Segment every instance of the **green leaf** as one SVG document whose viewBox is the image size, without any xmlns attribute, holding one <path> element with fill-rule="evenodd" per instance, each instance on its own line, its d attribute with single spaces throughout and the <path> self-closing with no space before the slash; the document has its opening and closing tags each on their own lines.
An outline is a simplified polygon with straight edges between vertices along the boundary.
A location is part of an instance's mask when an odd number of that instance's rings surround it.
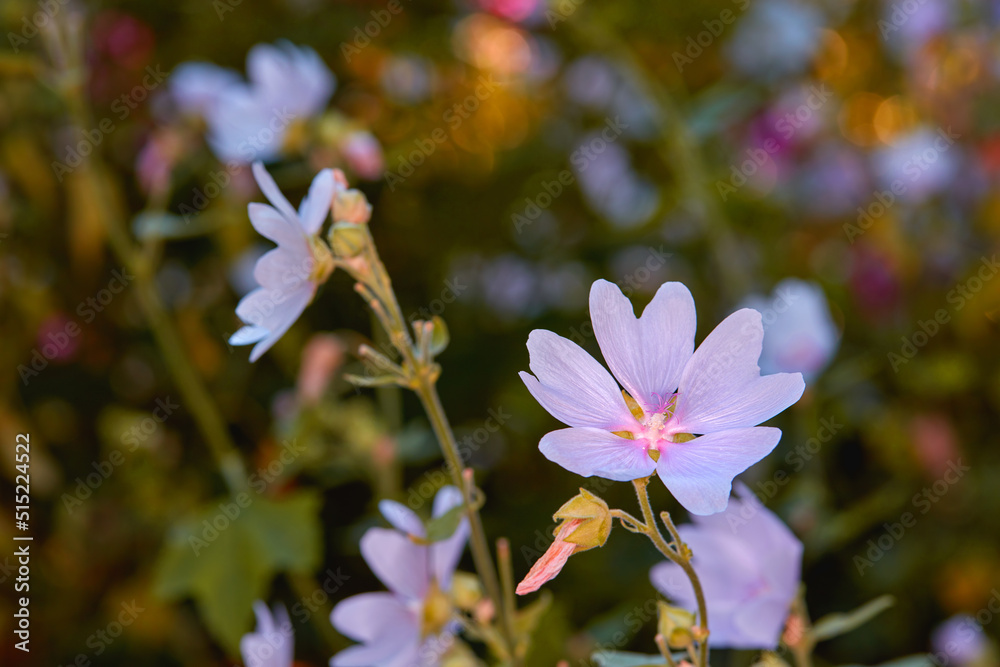
<svg viewBox="0 0 1000 667">
<path fill-rule="evenodd" d="M 848 613 L 835 613 L 825 616 L 817 621 L 812 629 L 811 634 L 816 641 L 826 640 L 849 632 L 862 625 L 893 605 L 896 599 L 889 595 L 883 595 Z"/>
<path fill-rule="evenodd" d="M 164 599 L 193 598 L 210 632 L 232 654 L 237 653 L 240 637 L 252 628 L 251 606 L 254 600 L 266 598 L 272 579 L 280 572 L 308 574 L 319 566 L 322 529 L 318 521 L 319 497 L 305 490 L 274 501 L 245 492 L 209 506 L 195 517 L 175 527 L 168 539 L 156 568 L 154 593 Z"/>
<path fill-rule="evenodd" d="M 437 542 L 450 538 L 457 529 L 465 513 L 465 505 L 459 505 L 452 508 L 442 515 L 431 519 L 427 522 L 426 529 L 426 541 L 431 542 Z"/>
<path fill-rule="evenodd" d="M 877 667 L 934 667 L 935 664 L 927 654 L 918 654 L 890 661 Z M 860 665 L 850 665 L 844 667 L 864 667 Z"/>
</svg>

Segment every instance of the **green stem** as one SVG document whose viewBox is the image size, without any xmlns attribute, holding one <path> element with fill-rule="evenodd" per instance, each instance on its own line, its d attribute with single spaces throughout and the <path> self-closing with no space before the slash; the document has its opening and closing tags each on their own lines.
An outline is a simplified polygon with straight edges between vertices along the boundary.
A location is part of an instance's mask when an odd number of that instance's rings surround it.
<svg viewBox="0 0 1000 667">
<path fill-rule="evenodd" d="M 231 439 L 226 425 L 209 393 L 185 352 L 179 336 L 156 289 L 151 266 L 144 260 L 141 251 L 129 238 L 124 222 L 112 213 L 115 209 L 98 157 L 95 153 L 83 169 L 96 200 L 105 214 L 102 219 L 105 223 L 111 248 L 126 270 L 134 274 L 138 300 L 155 340 L 163 355 L 166 366 L 210 449 L 230 492 L 235 493 L 247 487 L 247 475 L 243 461 Z M 74 123 L 81 131 L 88 126 L 88 114 L 80 88 L 69 88 L 66 99 Z"/>
<path fill-rule="evenodd" d="M 373 240 L 365 227 L 366 239 L 363 251 L 370 275 L 352 272 L 352 276 L 373 293 L 382 311 L 380 315 L 390 339 L 404 360 L 404 368 L 410 375 L 410 387 L 419 398 L 441 448 L 452 481 L 461 490 L 470 527 L 469 543 L 476 569 L 489 597 L 498 613 L 502 633 L 510 656 L 514 655 L 514 633 L 511 620 L 513 609 L 507 610 L 497 574 L 480 516 L 472 497 L 471 485 L 464 482 L 462 475 L 463 466 L 457 443 L 436 387 L 437 368 L 430 359 L 420 358 L 414 351 L 413 342 L 387 272 L 379 257 Z"/>
<path fill-rule="evenodd" d="M 707 632 L 708 626 L 707 607 L 703 590 L 698 577 L 688 559 L 670 547 L 657 526 L 648 495 L 647 487 L 650 477 L 633 480 L 646 529 L 645 533 L 664 556 L 681 567 L 691 582 L 697 601 L 700 627 Z M 708 667 L 708 640 L 699 642 L 699 667 Z M 676 528 L 669 520 L 669 515 L 665 521 L 672 536 L 677 534 Z M 681 542 L 677 542 L 677 549 L 681 548 Z"/>
</svg>

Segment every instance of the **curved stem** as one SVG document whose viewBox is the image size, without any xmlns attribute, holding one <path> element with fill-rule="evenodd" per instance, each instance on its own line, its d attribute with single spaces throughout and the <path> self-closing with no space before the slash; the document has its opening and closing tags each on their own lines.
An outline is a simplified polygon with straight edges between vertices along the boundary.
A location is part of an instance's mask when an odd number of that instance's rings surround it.
<svg viewBox="0 0 1000 667">
<path fill-rule="evenodd" d="M 647 486 L 650 478 L 633 479 L 633 483 L 641 509 L 646 529 L 645 533 L 664 556 L 681 567 L 691 582 L 697 599 L 699 624 L 702 629 L 707 631 L 708 627 L 707 607 L 701 583 L 688 558 L 684 557 L 679 551 L 682 543 L 678 540 L 679 535 L 668 514 L 665 519 L 665 523 L 676 542 L 678 550 L 673 549 L 666 541 L 655 522 L 655 519 L 648 496 Z M 708 640 L 699 641 L 699 655 L 698 666 L 703 667 L 708 667 Z"/>
</svg>

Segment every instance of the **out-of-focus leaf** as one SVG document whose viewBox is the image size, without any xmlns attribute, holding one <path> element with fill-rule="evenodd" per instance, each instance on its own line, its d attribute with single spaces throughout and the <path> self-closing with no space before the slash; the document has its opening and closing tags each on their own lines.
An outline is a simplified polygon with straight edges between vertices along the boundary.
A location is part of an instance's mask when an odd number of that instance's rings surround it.
<svg viewBox="0 0 1000 667">
<path fill-rule="evenodd" d="M 927 654 L 918 654 L 909 656 L 881 664 L 877 667 L 933 667 L 935 664 Z M 847 665 L 844 667 L 864 667 L 860 665 Z"/>
<path fill-rule="evenodd" d="M 459 505 L 452 508 L 442 515 L 429 520 L 426 526 L 426 537 L 427 541 L 432 542 L 442 541 L 451 537 L 458 527 L 465 512 L 465 505 Z"/>
<path fill-rule="evenodd" d="M 251 629 L 252 621 L 251 607 L 254 600 L 266 597 L 271 580 L 278 572 L 309 573 L 319 566 L 321 529 L 318 520 L 319 498 L 311 492 L 301 492 L 279 500 L 270 500 L 245 492 L 243 496 L 228 498 L 211 505 L 198 515 L 175 529 L 162 553 L 156 570 L 154 592 L 162 598 L 173 599 L 189 596 L 194 599 L 207 627 L 223 646 L 233 654 L 237 651 L 240 637 Z"/>
<path fill-rule="evenodd" d="M 850 612 L 844 613 L 835 613 L 825 616 L 817 621 L 811 632 L 814 639 L 820 641 L 842 635 L 859 627 L 893 605 L 896 601 L 892 596 L 883 595 Z"/>
<path fill-rule="evenodd" d="M 666 667 L 666 663 L 662 655 L 656 654 L 642 654 L 623 651 L 606 652 L 597 651 L 591 655 L 591 660 L 600 667 Z M 685 654 L 676 654 L 675 659 L 684 659 Z"/>
<path fill-rule="evenodd" d="M 444 321 L 441 317 L 435 315 L 432 320 L 433 327 L 432 331 L 430 349 L 433 356 L 437 356 L 446 349 L 450 339 L 449 331 Z"/>
<path fill-rule="evenodd" d="M 219 227 L 218 220 L 209 215 L 201 214 L 190 219 L 180 216 L 165 212 L 154 212 L 149 211 L 138 214 L 133 220 L 132 225 L 135 236 L 141 240 L 163 240 L 187 238 L 208 234 Z"/>
</svg>

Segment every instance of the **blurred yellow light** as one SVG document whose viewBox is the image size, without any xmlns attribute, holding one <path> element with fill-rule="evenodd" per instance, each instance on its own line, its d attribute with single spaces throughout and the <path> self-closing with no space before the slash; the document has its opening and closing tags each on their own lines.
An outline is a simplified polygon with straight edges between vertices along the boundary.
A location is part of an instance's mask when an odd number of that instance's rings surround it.
<svg viewBox="0 0 1000 667">
<path fill-rule="evenodd" d="M 855 94 L 843 104 L 838 115 L 838 125 L 843 136 L 856 145 L 867 147 L 875 145 L 879 140 L 874 123 L 875 114 L 883 101 L 882 97 L 873 93 L 861 92 Z"/>
<path fill-rule="evenodd" d="M 917 123 L 918 117 L 913 105 L 906 99 L 901 96 L 897 95 L 886 99 L 877 107 L 873 120 L 873 127 L 879 141 L 885 144 L 892 144 L 896 136 L 914 127 Z"/>
<path fill-rule="evenodd" d="M 453 45 L 457 54 L 463 59 L 481 69 L 491 70 L 500 74 L 514 74 L 526 71 L 531 63 L 531 47 L 522 31 L 516 27 L 484 14 L 474 14 L 457 23 L 453 36 Z"/>
<path fill-rule="evenodd" d="M 817 78 L 828 80 L 839 76 L 846 70 L 848 62 L 848 46 L 843 37 L 836 31 L 823 29 L 821 33 L 821 48 L 815 64 Z"/>
</svg>

